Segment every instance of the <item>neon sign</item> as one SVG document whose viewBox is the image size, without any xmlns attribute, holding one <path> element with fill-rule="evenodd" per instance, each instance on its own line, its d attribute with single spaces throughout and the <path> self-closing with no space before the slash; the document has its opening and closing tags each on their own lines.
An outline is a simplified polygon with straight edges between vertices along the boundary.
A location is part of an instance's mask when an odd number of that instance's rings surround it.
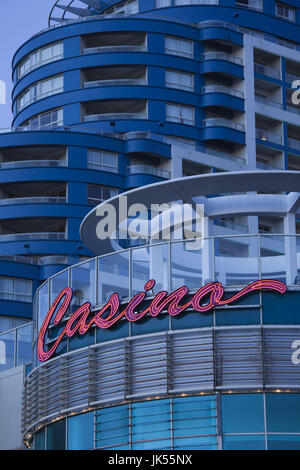
<svg viewBox="0 0 300 470">
<path fill-rule="evenodd" d="M 187 301 L 183 305 L 179 304 L 190 291 L 186 286 L 182 286 L 170 294 L 166 291 L 162 291 L 156 294 L 147 307 L 141 311 L 137 311 L 137 307 L 145 300 L 147 292 L 155 286 L 155 280 L 149 280 L 144 287 L 144 292 L 140 292 L 131 299 L 124 309 L 120 309 L 120 301 L 118 293 L 113 293 L 107 303 L 86 323 L 91 314 L 91 303 L 87 302 L 82 305 L 71 315 L 59 336 L 48 351 L 44 350 L 45 337 L 52 318 L 54 317 L 52 325 L 57 325 L 61 322 L 69 307 L 73 296 L 73 290 L 68 287 L 61 291 L 55 300 L 46 316 L 38 336 L 37 353 L 39 361 L 46 362 L 54 353 L 64 337 L 72 338 L 76 333 L 84 336 L 93 325 L 101 329 L 107 329 L 114 325 L 123 317 L 131 322 L 138 321 L 147 314 L 154 318 L 164 311 L 173 317 L 192 307 L 195 311 L 202 313 L 209 312 L 217 306 L 228 305 L 246 295 L 257 291 L 268 290 L 284 294 L 287 289 L 284 283 L 274 280 L 260 280 L 252 283 L 229 298 L 222 300 L 225 290 L 220 282 L 212 282 L 202 287 Z M 207 295 L 209 295 L 208 302 L 203 304 Z"/>
</svg>

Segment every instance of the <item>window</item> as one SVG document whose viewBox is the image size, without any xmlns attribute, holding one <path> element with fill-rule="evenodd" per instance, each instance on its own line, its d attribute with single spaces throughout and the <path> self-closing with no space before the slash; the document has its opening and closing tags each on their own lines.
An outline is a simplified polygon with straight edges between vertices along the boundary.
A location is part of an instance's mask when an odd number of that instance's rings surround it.
<svg viewBox="0 0 300 470">
<path fill-rule="evenodd" d="M 0 316 L 0 333 L 5 332 L 23 325 L 29 322 L 29 320 L 20 318 L 4 316 Z"/>
<path fill-rule="evenodd" d="M 287 20 L 295 22 L 296 20 L 296 9 L 288 5 L 283 4 L 281 3 L 277 3 L 276 6 L 276 16 Z"/>
<path fill-rule="evenodd" d="M 92 149 L 89 149 L 87 153 L 87 167 L 93 169 L 107 171 L 117 173 L 118 171 L 118 157 L 117 153 Z"/>
<path fill-rule="evenodd" d="M 96 448 L 108 448 L 129 449 L 128 444 L 130 440 L 129 421 L 130 418 L 129 413 L 129 404 L 124 406 L 117 406 L 96 411 Z"/>
<path fill-rule="evenodd" d="M 192 58 L 193 56 L 193 43 L 192 41 L 172 36 L 166 36 L 165 39 L 165 52 L 169 54 L 182 56 Z"/>
<path fill-rule="evenodd" d="M 217 5 L 219 4 L 219 0 L 175 0 L 175 6 L 186 5 Z"/>
<path fill-rule="evenodd" d="M 115 15 L 119 14 L 120 15 L 122 14 L 127 15 L 134 14 L 139 12 L 139 7 L 138 0 L 128 0 L 130 1 L 126 1 L 120 2 L 105 10 L 104 14 Z"/>
<path fill-rule="evenodd" d="M 63 74 L 55 77 L 38 82 L 33 85 L 28 89 L 25 92 L 18 100 L 18 112 L 24 108 L 30 104 L 39 100 L 46 97 L 59 93 L 63 91 Z"/>
<path fill-rule="evenodd" d="M 166 85 L 171 87 L 183 89 L 188 90 L 194 90 L 194 76 L 192 73 L 182 72 L 174 70 L 166 70 Z"/>
<path fill-rule="evenodd" d="M 63 58 L 63 44 L 62 42 L 56 43 L 46 47 L 33 52 L 22 62 L 18 68 L 18 77 L 20 78 L 36 68 L 44 64 Z"/>
<path fill-rule="evenodd" d="M 63 109 L 60 108 L 55 110 L 44 113 L 36 116 L 32 118 L 23 125 L 25 131 L 26 130 L 52 129 L 63 125 Z"/>
<path fill-rule="evenodd" d="M 195 150 L 195 148 L 196 144 L 194 140 L 181 137 L 167 135 L 166 137 L 165 135 L 165 143 L 172 145 L 179 146 L 185 148 L 187 148 L 191 150 Z"/>
<path fill-rule="evenodd" d="M 155 3 L 155 8 L 162 8 L 172 6 L 172 0 L 156 0 Z"/>
<path fill-rule="evenodd" d="M 166 120 L 168 121 L 180 123 L 184 124 L 193 125 L 194 123 L 194 108 L 191 107 L 178 104 L 166 104 Z"/>
<path fill-rule="evenodd" d="M 223 433 L 235 434 L 236 433 L 264 433 L 264 415 L 263 394 L 226 394 L 222 395 L 222 419 Z"/>
<path fill-rule="evenodd" d="M 242 6 L 254 9 L 263 10 L 263 0 L 237 0 L 236 4 L 238 5 L 236 6 Z"/>
<path fill-rule="evenodd" d="M 94 411 L 89 413 L 81 414 L 68 419 L 67 425 L 68 433 L 67 431 L 68 446 L 68 450 L 83 450 L 90 449 L 94 448 Z"/>
<path fill-rule="evenodd" d="M 87 200 L 88 204 L 93 205 L 97 205 L 110 198 L 118 194 L 118 190 L 115 188 L 104 186 L 89 184 L 88 187 L 88 193 Z"/>
<path fill-rule="evenodd" d="M 13 278 L 8 278 L 0 277 L 0 298 L 8 300 L 14 300 L 22 302 L 32 302 L 32 281 L 23 279 Z"/>
</svg>

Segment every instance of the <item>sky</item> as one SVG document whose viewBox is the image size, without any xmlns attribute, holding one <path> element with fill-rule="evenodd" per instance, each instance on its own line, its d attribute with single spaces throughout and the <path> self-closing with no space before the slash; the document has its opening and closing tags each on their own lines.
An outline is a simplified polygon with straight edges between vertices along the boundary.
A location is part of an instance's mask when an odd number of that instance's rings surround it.
<svg viewBox="0 0 300 470">
<path fill-rule="evenodd" d="M 12 118 L 11 107 L 11 94 L 12 90 L 11 67 L 12 58 L 18 47 L 33 35 L 43 29 L 47 28 L 48 24 L 48 19 L 49 13 L 55 0 L 0 0 L 0 9 L 1 13 L 0 20 L 0 81 L 4 81 L 6 85 L 6 104 L 0 104 L 0 129 L 11 127 Z"/>
</svg>

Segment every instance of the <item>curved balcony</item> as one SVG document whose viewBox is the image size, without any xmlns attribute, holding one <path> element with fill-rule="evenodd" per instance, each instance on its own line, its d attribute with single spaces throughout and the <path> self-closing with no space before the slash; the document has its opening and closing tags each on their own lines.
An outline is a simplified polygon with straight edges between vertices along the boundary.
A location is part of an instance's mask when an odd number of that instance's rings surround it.
<svg viewBox="0 0 300 470">
<path fill-rule="evenodd" d="M 84 116 L 84 122 L 100 121 L 105 120 L 124 120 L 143 119 L 147 119 L 147 114 L 145 113 L 104 113 L 102 114 L 88 115 Z"/>
<path fill-rule="evenodd" d="M 219 85 L 210 85 L 203 88 L 202 89 L 201 103 L 203 107 L 218 107 L 231 109 L 239 111 L 244 111 L 244 93 L 238 90 L 233 89 L 225 86 Z"/>
<path fill-rule="evenodd" d="M 282 136 L 273 133 L 269 131 L 260 129 L 256 129 L 256 139 L 257 139 L 274 144 L 281 145 L 282 145 L 283 140 Z"/>
<path fill-rule="evenodd" d="M 203 126 L 204 128 L 211 127 L 223 127 L 228 128 L 242 132 L 245 132 L 245 128 L 244 124 L 228 120 L 229 119 L 219 118 L 209 118 L 203 121 Z"/>
<path fill-rule="evenodd" d="M 244 93 L 240 91 L 224 86 L 220 85 L 208 85 L 210 86 L 203 87 L 202 90 L 202 94 L 215 93 L 219 93 L 226 94 L 239 98 L 244 99 Z"/>
<path fill-rule="evenodd" d="M 218 74 L 225 75 L 230 77 L 234 77 L 243 78 L 244 74 L 243 69 L 243 59 L 223 52 L 217 51 L 210 51 L 203 53 L 201 57 L 202 61 L 200 68 L 200 72 L 202 75 L 209 74 Z"/>
<path fill-rule="evenodd" d="M 238 65 L 243 66 L 243 59 L 220 51 L 209 51 L 204 53 L 203 53 L 201 57 L 202 61 L 215 60 L 220 60 L 232 63 Z"/>
<path fill-rule="evenodd" d="M 142 85 L 146 86 L 148 81 L 144 78 L 133 78 L 131 79 L 116 79 L 104 80 L 100 80 L 85 82 L 83 86 L 85 87 L 83 88 L 101 87 L 110 86 L 121 86 Z"/>
<path fill-rule="evenodd" d="M 83 49 L 83 53 L 84 55 L 91 54 L 106 53 L 121 52 L 146 52 L 147 50 L 147 46 L 145 45 L 116 45 L 112 46 L 107 46 L 95 47 L 87 48 Z"/>
</svg>

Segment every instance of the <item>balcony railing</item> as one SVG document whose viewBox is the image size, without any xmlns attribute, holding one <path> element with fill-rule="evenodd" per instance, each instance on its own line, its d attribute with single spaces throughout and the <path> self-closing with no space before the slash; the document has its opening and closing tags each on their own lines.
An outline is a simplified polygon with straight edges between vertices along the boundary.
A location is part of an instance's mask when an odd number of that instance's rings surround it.
<svg viewBox="0 0 300 470">
<path fill-rule="evenodd" d="M 24 197 L 14 198 L 0 199 L 0 206 L 8 205 L 21 204 L 27 204 L 48 203 L 66 203 L 68 198 L 64 197 L 40 196 L 37 196 L 39 197 Z"/>
<path fill-rule="evenodd" d="M 145 113 L 125 113 L 119 112 L 121 113 L 104 113 L 84 116 L 84 121 L 87 122 L 95 121 L 108 120 L 129 119 L 127 120 L 138 119 L 147 119 L 147 114 Z"/>
<path fill-rule="evenodd" d="M 147 46 L 145 45 L 115 45 L 111 46 L 103 46 L 88 48 L 83 49 L 83 54 L 91 54 L 101 53 L 122 52 L 146 52 L 147 50 Z"/>
<path fill-rule="evenodd" d="M 292 138 L 288 138 L 288 147 L 290 147 L 295 149 L 300 150 L 300 140 L 299 140 Z"/>
<path fill-rule="evenodd" d="M 240 224 L 238 224 L 234 222 L 229 220 L 215 219 L 214 221 L 214 225 L 232 229 L 236 231 L 244 233 L 248 233 L 249 230 L 247 226 Z"/>
<path fill-rule="evenodd" d="M 254 69 L 255 73 L 261 74 L 273 78 L 280 80 L 281 76 L 281 75 L 280 71 L 275 69 L 261 64 L 255 63 L 254 64 Z"/>
<path fill-rule="evenodd" d="M 84 88 L 100 87 L 103 86 L 103 87 L 108 86 L 116 86 L 137 85 L 147 85 L 147 81 L 146 78 L 129 78 L 127 79 L 116 79 L 102 80 L 85 82 L 84 84 Z"/>
<path fill-rule="evenodd" d="M 267 106 L 275 107 L 279 109 L 283 109 L 283 107 L 282 103 L 277 102 L 269 99 L 265 97 L 260 97 L 262 96 L 255 95 L 255 101 L 259 103 L 263 104 Z"/>
<path fill-rule="evenodd" d="M 0 168 L 3 169 L 19 168 L 32 167 L 63 167 L 67 166 L 67 164 L 66 160 L 22 160 L 24 161 L 20 161 L 4 162 L 0 163 Z"/>
<path fill-rule="evenodd" d="M 295 81 L 300 79 L 300 72 L 299 75 L 292 74 L 290 73 L 286 73 L 285 76 L 286 82 L 291 83 Z"/>
<path fill-rule="evenodd" d="M 215 127 L 213 126 L 221 127 L 225 127 L 233 129 L 239 131 L 243 132 L 245 131 L 245 127 L 243 124 L 228 120 L 229 119 L 221 118 L 210 118 L 203 121 L 203 127 Z"/>
<path fill-rule="evenodd" d="M 232 89 L 228 87 L 220 85 L 209 85 L 207 86 L 202 88 L 202 94 L 213 93 L 221 93 L 226 94 L 240 98 L 244 99 L 244 93 L 240 91 Z"/>
<path fill-rule="evenodd" d="M 202 61 L 211 60 L 222 60 L 233 63 L 239 65 L 243 65 L 243 59 L 223 52 L 215 51 L 209 51 L 203 54 L 202 55 Z"/>
<path fill-rule="evenodd" d="M 259 129 L 256 129 L 256 138 L 261 140 L 266 141 L 277 144 L 282 145 L 282 136 L 275 134 L 272 133 L 268 131 Z"/>
<path fill-rule="evenodd" d="M 279 170 L 282 168 L 278 167 L 277 167 L 268 163 L 261 162 L 257 161 L 256 164 L 257 168 L 265 170 Z"/>
<path fill-rule="evenodd" d="M 44 239 L 51 240 L 51 239 L 56 240 L 65 240 L 66 238 L 66 234 L 62 232 L 36 232 L 32 233 L 24 233 L 6 234 L 0 235 L 0 242 L 13 241 L 34 240 L 40 240 Z"/>
<path fill-rule="evenodd" d="M 287 105 L 286 108 L 287 111 L 292 113 L 300 115 L 300 108 L 296 106 Z"/>
<path fill-rule="evenodd" d="M 167 170 L 161 169 L 147 165 L 131 165 L 126 168 L 126 174 L 128 175 L 141 174 L 146 174 L 155 176 L 167 179 L 171 178 L 171 172 Z"/>
</svg>

